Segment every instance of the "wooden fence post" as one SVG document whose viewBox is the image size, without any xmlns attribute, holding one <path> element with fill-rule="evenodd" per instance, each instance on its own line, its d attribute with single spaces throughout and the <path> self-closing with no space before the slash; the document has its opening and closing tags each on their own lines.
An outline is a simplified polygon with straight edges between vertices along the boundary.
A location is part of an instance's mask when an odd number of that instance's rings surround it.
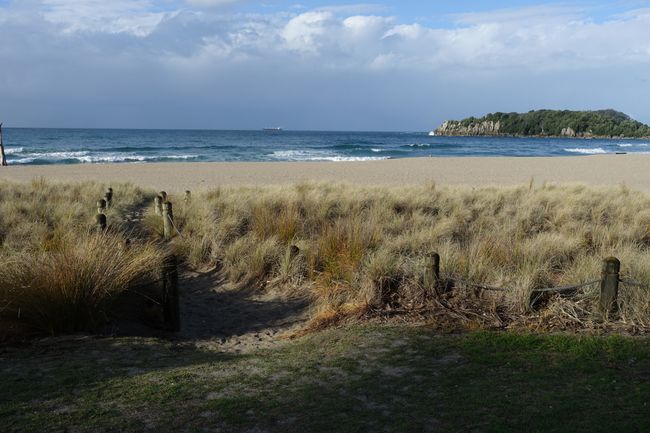
<svg viewBox="0 0 650 433">
<path fill-rule="evenodd" d="M 107 228 L 107 220 L 106 215 L 102 213 L 98 213 L 95 217 L 97 230 L 101 232 L 105 232 Z"/>
<path fill-rule="evenodd" d="M 98 214 L 102 214 L 105 212 L 107 203 L 105 199 L 101 199 L 97 201 L 97 208 Z"/>
<path fill-rule="evenodd" d="M 180 316 L 179 303 L 178 280 L 178 265 L 176 255 L 171 255 L 165 262 L 163 266 L 163 317 L 166 329 L 177 333 L 180 329 Z"/>
<path fill-rule="evenodd" d="M 162 210 L 163 200 L 162 196 L 159 195 L 154 198 L 154 211 L 155 215 L 162 215 Z"/>
<path fill-rule="evenodd" d="M 600 299 L 600 310 L 605 313 L 613 312 L 616 308 L 616 304 L 619 284 L 620 262 L 616 257 L 609 257 L 603 260 Z"/>
<path fill-rule="evenodd" d="M 165 191 L 161 191 L 160 190 L 159 195 L 162 199 L 162 203 L 168 202 L 167 201 L 168 196 L 167 193 Z"/>
<path fill-rule="evenodd" d="M 440 255 L 434 252 L 429 256 L 425 273 L 425 285 L 426 289 L 430 291 L 430 295 L 433 296 L 437 294 L 440 287 Z"/>
<path fill-rule="evenodd" d="M 112 206 L 113 190 L 111 187 L 109 187 L 106 192 L 104 196 L 104 200 L 106 201 L 106 207 L 109 208 Z"/>
<path fill-rule="evenodd" d="M 165 202 L 163 205 L 163 209 L 162 214 L 163 218 L 164 238 L 166 240 L 170 240 L 172 236 L 173 230 L 173 210 L 171 202 Z"/>
<path fill-rule="evenodd" d="M 0 165 L 2 166 L 6 166 L 8 165 L 6 159 L 4 146 L 2 132 L 2 123 L 0 123 Z"/>
</svg>

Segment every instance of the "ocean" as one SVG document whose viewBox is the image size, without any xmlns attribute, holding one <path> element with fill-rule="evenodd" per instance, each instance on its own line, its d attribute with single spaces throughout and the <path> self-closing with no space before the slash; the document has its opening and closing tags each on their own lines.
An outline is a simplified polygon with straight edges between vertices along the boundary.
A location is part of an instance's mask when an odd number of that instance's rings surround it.
<svg viewBox="0 0 650 433">
<path fill-rule="evenodd" d="M 562 156 L 618 153 L 649 153 L 650 140 L 610 140 L 592 139 L 457 137 L 432 137 L 426 132 L 364 132 L 260 131 L 166 130 L 71 129 L 3 128 L 7 160 L 10 165 L 32 164 L 129 163 L 146 163 L 182 161 L 362 161 L 412 157 L 513 156 Z"/>
</svg>

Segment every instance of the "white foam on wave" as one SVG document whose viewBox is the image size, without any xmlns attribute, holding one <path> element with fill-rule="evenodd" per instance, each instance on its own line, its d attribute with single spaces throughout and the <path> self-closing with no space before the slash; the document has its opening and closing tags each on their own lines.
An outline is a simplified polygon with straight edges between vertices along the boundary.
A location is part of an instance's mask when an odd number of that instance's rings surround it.
<svg viewBox="0 0 650 433">
<path fill-rule="evenodd" d="M 81 162 L 86 163 L 102 163 L 125 162 L 143 162 L 150 161 L 173 160 L 186 160 L 199 158 L 199 155 L 168 155 L 146 156 L 134 154 L 119 154 L 115 155 L 95 155 L 76 158 Z"/>
<path fill-rule="evenodd" d="M 431 144 L 427 143 L 413 143 L 406 146 L 416 148 L 422 148 L 431 147 Z"/>
<path fill-rule="evenodd" d="M 23 147 L 19 147 L 13 148 L 7 147 L 9 148 L 5 148 L 5 153 L 6 155 L 10 155 L 15 154 L 22 153 L 24 149 Z"/>
<path fill-rule="evenodd" d="M 25 152 L 24 155 L 29 158 L 37 159 L 54 160 L 58 160 L 71 159 L 83 157 L 90 153 L 87 151 L 62 151 L 60 152 Z"/>
<path fill-rule="evenodd" d="M 278 160 L 295 161 L 330 161 L 339 162 L 383 160 L 390 159 L 390 157 L 367 157 L 345 156 L 326 151 L 308 150 L 289 150 L 287 151 L 276 151 L 269 155 L 271 157 Z"/>
<path fill-rule="evenodd" d="M 29 164 L 39 160 L 41 161 L 56 162 L 68 160 L 75 160 L 81 163 L 104 163 L 127 162 L 139 162 L 169 160 L 186 160 L 199 158 L 199 155 L 155 155 L 147 156 L 130 153 L 107 153 L 94 155 L 87 151 L 73 151 L 69 152 L 33 153 L 24 154 L 23 158 L 12 161 L 13 164 Z"/>
<path fill-rule="evenodd" d="M 564 149 L 564 151 L 572 153 L 587 154 L 604 154 L 608 153 L 607 151 L 602 148 L 598 147 L 599 148 L 570 148 Z"/>
<path fill-rule="evenodd" d="M 11 164 L 27 164 L 31 163 L 36 159 L 34 158 L 19 158 L 21 159 L 11 161 Z"/>
<path fill-rule="evenodd" d="M 633 144 L 631 143 L 620 143 L 622 144 L 618 144 L 618 147 L 624 148 L 628 148 L 633 146 Z"/>
<path fill-rule="evenodd" d="M 74 152 L 35 152 L 23 153 L 23 158 L 12 161 L 12 164 L 28 164 L 38 160 L 52 161 L 55 162 L 70 159 L 78 159 L 86 157 L 86 155 L 89 153 L 85 151 L 78 151 Z"/>
</svg>

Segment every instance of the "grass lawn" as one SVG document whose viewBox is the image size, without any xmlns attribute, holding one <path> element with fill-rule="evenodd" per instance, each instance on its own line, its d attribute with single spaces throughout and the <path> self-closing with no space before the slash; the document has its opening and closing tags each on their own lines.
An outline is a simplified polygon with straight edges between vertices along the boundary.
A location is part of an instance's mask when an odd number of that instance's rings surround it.
<svg viewBox="0 0 650 433">
<path fill-rule="evenodd" d="M 0 350 L 0 432 L 425 432 L 448 431 L 494 432 L 568 431 L 650 432 L 650 338 L 539 336 L 483 332 L 458 335 L 440 335 L 428 327 L 363 325 L 324 331 L 269 349 L 244 354 L 203 351 L 190 346 L 154 339 L 84 338 L 33 344 L 29 347 Z"/>
</svg>

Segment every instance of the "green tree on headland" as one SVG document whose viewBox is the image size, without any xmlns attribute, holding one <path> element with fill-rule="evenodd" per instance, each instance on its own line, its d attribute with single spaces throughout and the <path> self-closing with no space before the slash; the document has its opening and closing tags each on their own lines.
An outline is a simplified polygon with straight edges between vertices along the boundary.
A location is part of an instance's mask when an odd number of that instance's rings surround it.
<svg viewBox="0 0 650 433">
<path fill-rule="evenodd" d="M 441 135 L 504 135 L 527 136 L 565 136 L 588 137 L 626 137 L 633 138 L 650 137 L 650 127 L 633 119 L 626 114 L 610 109 L 594 111 L 544 110 L 536 110 L 525 113 L 506 113 L 500 112 L 492 113 L 480 118 L 472 117 L 459 121 L 448 121 L 435 131 Z M 486 128 L 489 124 L 493 128 Z"/>
</svg>

